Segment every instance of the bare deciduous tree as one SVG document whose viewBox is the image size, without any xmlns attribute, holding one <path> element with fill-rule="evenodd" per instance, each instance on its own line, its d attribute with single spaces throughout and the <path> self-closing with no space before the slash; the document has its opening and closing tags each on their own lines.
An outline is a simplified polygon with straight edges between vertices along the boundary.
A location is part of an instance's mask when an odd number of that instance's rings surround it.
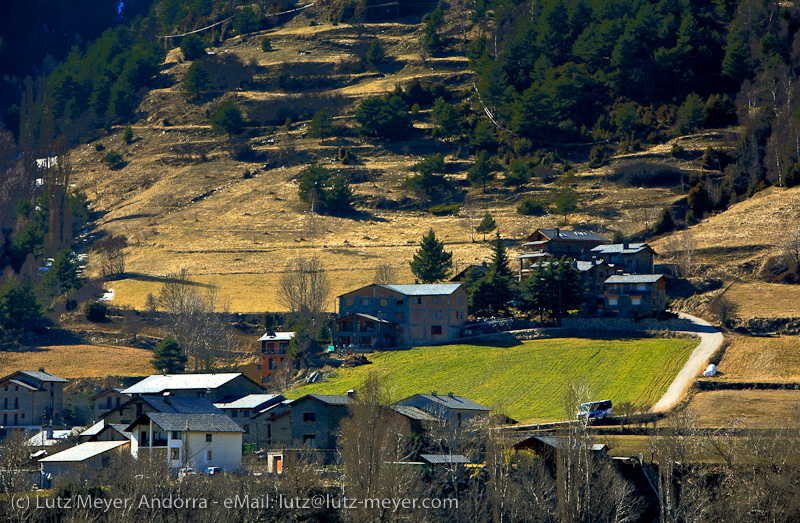
<svg viewBox="0 0 800 523">
<path fill-rule="evenodd" d="M 121 276 L 125 270 L 125 254 L 124 249 L 128 246 L 127 237 L 122 235 L 118 236 L 109 236 L 102 239 L 95 245 L 94 249 L 98 267 L 102 277 L 104 278 Z"/>
<path fill-rule="evenodd" d="M 305 258 L 299 257 L 289 262 L 285 272 L 281 275 L 278 285 L 278 296 L 279 302 L 291 311 L 304 317 L 316 318 L 324 312 L 329 300 L 331 289 L 329 278 L 323 265 L 317 257 Z"/>
<path fill-rule="evenodd" d="M 389 285 L 397 282 L 397 272 L 396 268 L 388 264 L 383 263 L 376 267 L 373 282 L 377 284 L 384 285 Z"/>
</svg>

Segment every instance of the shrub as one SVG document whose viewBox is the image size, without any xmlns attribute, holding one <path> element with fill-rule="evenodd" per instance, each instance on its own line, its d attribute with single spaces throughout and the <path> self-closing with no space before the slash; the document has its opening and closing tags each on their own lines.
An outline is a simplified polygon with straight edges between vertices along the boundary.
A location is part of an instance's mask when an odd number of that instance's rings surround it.
<svg viewBox="0 0 800 523">
<path fill-rule="evenodd" d="M 343 148 L 340 152 L 340 159 L 343 165 L 352 165 L 357 163 L 358 159 L 357 155 L 350 150 Z"/>
<path fill-rule="evenodd" d="M 273 50 L 270 38 L 265 36 L 262 40 L 261 43 L 261 47 L 263 52 L 269 52 Z"/>
<path fill-rule="evenodd" d="M 95 150 L 99 152 L 104 150 L 105 148 L 104 144 L 100 142 L 97 142 L 95 146 Z"/>
<path fill-rule="evenodd" d="M 677 185 L 681 183 L 684 177 L 684 173 L 678 168 L 666 164 L 656 163 L 651 163 L 644 161 L 636 161 L 632 162 L 627 162 L 616 165 L 609 176 L 609 180 L 620 182 L 629 186 L 642 187 L 668 187 Z"/>
<path fill-rule="evenodd" d="M 105 322 L 107 318 L 107 314 L 108 310 L 105 304 L 98 302 L 93 302 L 87 304 L 85 308 L 85 316 L 88 321 L 97 323 L 101 322 Z"/>
<path fill-rule="evenodd" d="M 671 156 L 675 157 L 679 157 L 683 152 L 684 148 L 680 145 L 676 143 L 672 145 L 670 152 Z"/>
<path fill-rule="evenodd" d="M 124 129 L 123 134 L 123 140 L 124 140 L 126 144 L 131 144 L 133 142 L 134 138 L 134 132 L 132 127 L 129 123 Z"/>
<path fill-rule="evenodd" d="M 115 150 L 111 150 L 104 156 L 103 161 L 110 169 L 115 170 L 122 168 L 125 164 L 124 160 L 121 154 Z"/>
<path fill-rule="evenodd" d="M 244 124 L 244 120 L 240 107 L 234 102 L 229 100 L 223 103 L 211 117 L 212 130 L 218 134 L 228 133 L 229 137 L 242 131 Z"/>
<path fill-rule="evenodd" d="M 429 212 L 436 216 L 457 215 L 460 210 L 460 206 L 457 204 L 441 204 L 430 207 Z"/>
<path fill-rule="evenodd" d="M 372 42 L 366 53 L 366 61 L 373 67 L 377 67 L 384 62 L 385 58 L 385 52 L 381 43 L 379 39 L 375 38 Z"/>
<path fill-rule="evenodd" d="M 605 165 L 608 161 L 609 153 L 608 148 L 604 145 L 598 145 L 600 146 L 595 146 L 591 149 L 589 157 L 589 168 L 596 169 Z"/>
<path fill-rule="evenodd" d="M 519 214 L 531 216 L 539 216 L 545 214 L 546 210 L 543 204 L 534 198 L 532 197 L 528 197 L 521 201 L 517 208 L 517 213 Z"/>
</svg>

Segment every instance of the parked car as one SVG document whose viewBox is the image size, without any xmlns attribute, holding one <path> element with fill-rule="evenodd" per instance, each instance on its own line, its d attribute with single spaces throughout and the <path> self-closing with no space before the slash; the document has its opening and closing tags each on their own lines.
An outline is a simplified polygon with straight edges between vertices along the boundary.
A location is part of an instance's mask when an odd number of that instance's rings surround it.
<svg viewBox="0 0 800 523">
<path fill-rule="evenodd" d="M 613 409 L 611 400 L 603 400 L 581 404 L 575 416 L 579 419 L 600 419 L 612 415 Z"/>
</svg>

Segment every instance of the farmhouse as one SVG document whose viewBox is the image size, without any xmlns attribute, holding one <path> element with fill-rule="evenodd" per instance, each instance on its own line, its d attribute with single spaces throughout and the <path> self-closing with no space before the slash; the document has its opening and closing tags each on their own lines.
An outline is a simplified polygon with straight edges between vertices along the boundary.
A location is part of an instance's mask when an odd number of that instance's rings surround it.
<svg viewBox="0 0 800 523">
<path fill-rule="evenodd" d="M 444 284 L 383 285 L 373 284 L 339 296 L 339 317 L 335 322 L 335 339 L 337 343 L 346 346 L 355 346 L 376 348 L 420 344 L 446 341 L 460 337 L 460 327 L 465 323 L 468 314 L 467 295 L 460 283 Z"/>
<path fill-rule="evenodd" d="M 630 317 L 645 315 L 646 316 L 655 316 L 666 309 L 666 277 L 661 274 L 624 274 L 620 275 L 613 275 L 605 280 L 603 297 L 606 314 Z"/>
<path fill-rule="evenodd" d="M 122 393 L 132 396 L 153 395 L 161 395 L 167 392 L 176 397 L 187 397 L 204 398 L 212 402 L 218 401 L 227 396 L 254 394 L 263 392 L 262 386 L 241 373 L 218 373 L 216 374 L 198 374 L 152 375 L 123 390 Z"/>
<path fill-rule="evenodd" d="M 518 279 L 521 281 L 527 277 L 533 266 L 540 262 L 547 261 L 551 259 L 565 257 L 585 260 L 591 257 L 590 252 L 597 246 L 612 243 L 608 239 L 594 233 L 579 231 L 563 230 L 556 229 L 538 229 L 526 239 L 526 243 L 522 244 L 522 252 L 517 258 L 519 262 L 519 268 Z"/>
<path fill-rule="evenodd" d="M 439 420 L 454 428 L 461 426 L 463 422 L 476 417 L 488 415 L 491 409 L 461 396 L 457 396 L 452 393 L 443 396 L 433 392 L 429 394 L 416 394 L 393 404 L 397 406 L 408 406 L 415 407 L 429 414 Z"/>
<path fill-rule="evenodd" d="M 258 412 L 253 418 L 253 422 L 255 430 L 255 442 L 260 449 L 262 444 L 272 447 L 288 447 L 291 443 L 291 400 L 285 400 L 280 403 L 269 406 Z"/>
<path fill-rule="evenodd" d="M 0 435 L 5 436 L 5 430 L 9 428 L 36 427 L 57 424 L 62 420 L 63 400 L 63 387 L 67 380 L 46 372 L 43 367 L 36 371 L 17 371 L 5 377 L 0 380 L 0 387 L 2 414 L 2 427 Z"/>
<path fill-rule="evenodd" d="M 625 242 L 620 244 L 600 245 L 591 249 L 591 253 L 617 269 L 632 274 L 652 274 L 654 267 L 654 258 L 657 254 L 655 250 L 645 243 L 631 243 Z"/>
<path fill-rule="evenodd" d="M 91 470 L 99 470 L 107 466 L 113 456 L 128 451 L 130 445 L 130 441 L 97 441 L 83 443 L 39 460 L 42 475 L 56 476 L 74 473 L 80 468 L 87 468 Z"/>
<path fill-rule="evenodd" d="M 294 336 L 295 332 L 276 332 L 268 331 L 257 340 L 261 343 L 260 350 L 260 361 L 261 383 L 264 384 L 270 381 L 272 374 L 275 372 L 286 355 L 289 347 L 289 343 Z"/>
<path fill-rule="evenodd" d="M 274 405 L 279 404 L 285 400 L 284 396 L 275 394 L 252 394 L 242 397 L 232 397 L 224 398 L 220 401 L 213 404 L 242 427 L 243 431 L 243 439 L 244 443 L 257 443 L 256 418 L 260 411 Z"/>
<path fill-rule="evenodd" d="M 293 445 L 325 450 L 336 449 L 337 437 L 341 421 L 349 415 L 349 407 L 352 403 L 352 398 L 347 395 L 326 395 L 310 394 L 294 400 L 291 404 L 289 424 L 291 433 L 290 440 Z"/>
<path fill-rule="evenodd" d="M 152 412 L 143 415 L 124 429 L 132 434 L 131 443 L 131 455 L 135 458 L 145 455 L 150 455 L 167 461 L 170 467 L 177 468 L 191 467 L 196 470 L 202 470 L 209 467 L 218 467 L 226 471 L 236 470 L 241 466 L 243 429 L 225 414 L 193 414 Z"/>
</svg>

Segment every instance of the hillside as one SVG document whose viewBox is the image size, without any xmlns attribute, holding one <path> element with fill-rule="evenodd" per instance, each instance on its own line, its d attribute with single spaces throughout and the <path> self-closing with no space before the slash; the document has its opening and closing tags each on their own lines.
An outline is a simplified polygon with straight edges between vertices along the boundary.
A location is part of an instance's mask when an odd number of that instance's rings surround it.
<svg viewBox="0 0 800 523">
<path fill-rule="evenodd" d="M 566 184 L 578 192 L 579 210 L 568 218 L 571 225 L 633 235 L 653 222 L 663 207 L 680 198 L 671 189 L 631 187 L 603 182 L 609 168 L 597 170 L 580 169 L 577 175 L 561 180 L 554 176 L 518 190 L 493 182 L 485 194 L 478 188 L 465 188 L 459 216 L 436 217 L 426 212 L 427 206 L 402 186 L 413 165 L 431 152 L 443 152 L 449 163 L 448 175 L 463 186 L 471 161 L 458 148 L 420 135 L 401 143 L 377 142 L 353 135 L 322 140 L 307 137 L 307 122 L 314 110 L 324 107 L 341 114 L 335 123 L 353 127 L 354 105 L 366 96 L 389 92 L 414 80 L 443 81 L 451 91 L 469 96 L 472 74 L 459 47 L 444 56 L 428 58 L 419 45 L 419 24 L 302 25 L 298 22 L 269 31 L 230 39 L 210 51 L 247 67 L 229 96 L 240 102 L 247 117 L 254 119 L 259 111 L 293 110 L 291 126 L 252 128 L 234 143 L 249 143 L 260 157 L 257 162 L 238 162 L 231 153 L 232 143 L 211 131 L 206 114 L 220 104 L 218 100 L 195 106 L 184 100 L 181 81 L 189 64 L 180 62 L 180 50 L 169 53 L 165 74 L 175 82 L 171 87 L 152 90 L 140 106 L 134 129 L 136 140 L 125 145 L 120 127 L 101 140 L 105 150 L 97 151 L 95 142 L 74 149 L 72 155 L 77 186 L 84 191 L 100 216 L 96 223 L 99 233 L 127 235 L 127 278 L 108 284 L 115 289 L 118 303 L 142 307 L 147 294 L 158 290 L 157 278 L 185 266 L 200 282 L 216 284 L 234 311 L 281 310 L 273 294 L 262 291 L 273 286 L 288 259 L 316 254 L 333 274 L 334 294 L 371 281 L 374 267 L 386 262 L 398 268 L 402 281 L 412 281 L 407 264 L 423 233 L 432 227 L 453 251 L 458 267 L 488 259 L 489 252 L 470 231 L 487 211 L 496 218 L 501 235 L 517 242 L 537 227 L 556 226 L 564 218 L 551 214 L 539 217 L 518 215 L 514 209 L 527 195 L 548 200 Z M 314 161 L 348 174 L 357 197 L 357 213 L 350 216 L 311 215 L 297 196 L 297 172 Z M 264 88 L 287 70 L 326 73 L 353 59 L 354 51 L 377 36 L 383 40 L 389 63 L 378 72 L 330 75 L 341 87 L 290 93 Z M 693 161 L 671 159 L 668 145 L 650 152 L 648 159 L 692 169 Z M 111 172 L 100 160 L 110 149 L 122 152 L 126 166 Z M 347 147 L 361 159 L 361 165 L 344 167 L 335 160 L 341 147 Z M 717 137 L 684 139 L 687 153 L 698 154 Z M 259 47 L 264 34 L 271 38 L 275 50 L 265 54 Z M 430 124 L 415 123 L 420 131 Z M 642 161 L 637 156 L 619 161 Z"/>
<path fill-rule="evenodd" d="M 629 401 L 637 405 L 652 405 L 661 397 L 696 345 L 696 340 L 676 339 L 633 339 L 615 340 L 566 338 L 529 341 L 502 347 L 458 345 L 417 348 L 405 351 L 387 352 L 367 355 L 372 364 L 334 371 L 326 377 L 329 381 L 293 389 L 289 396 L 298 397 L 304 394 L 342 394 L 361 385 L 369 372 L 375 372 L 384 378 L 393 398 L 397 400 L 418 393 L 429 393 L 434 390 L 442 394 L 451 392 L 462 395 L 518 420 L 550 421 L 564 419 L 563 399 L 570 382 L 582 382 L 591 392 L 593 398 L 612 399 L 615 405 Z"/>
</svg>

